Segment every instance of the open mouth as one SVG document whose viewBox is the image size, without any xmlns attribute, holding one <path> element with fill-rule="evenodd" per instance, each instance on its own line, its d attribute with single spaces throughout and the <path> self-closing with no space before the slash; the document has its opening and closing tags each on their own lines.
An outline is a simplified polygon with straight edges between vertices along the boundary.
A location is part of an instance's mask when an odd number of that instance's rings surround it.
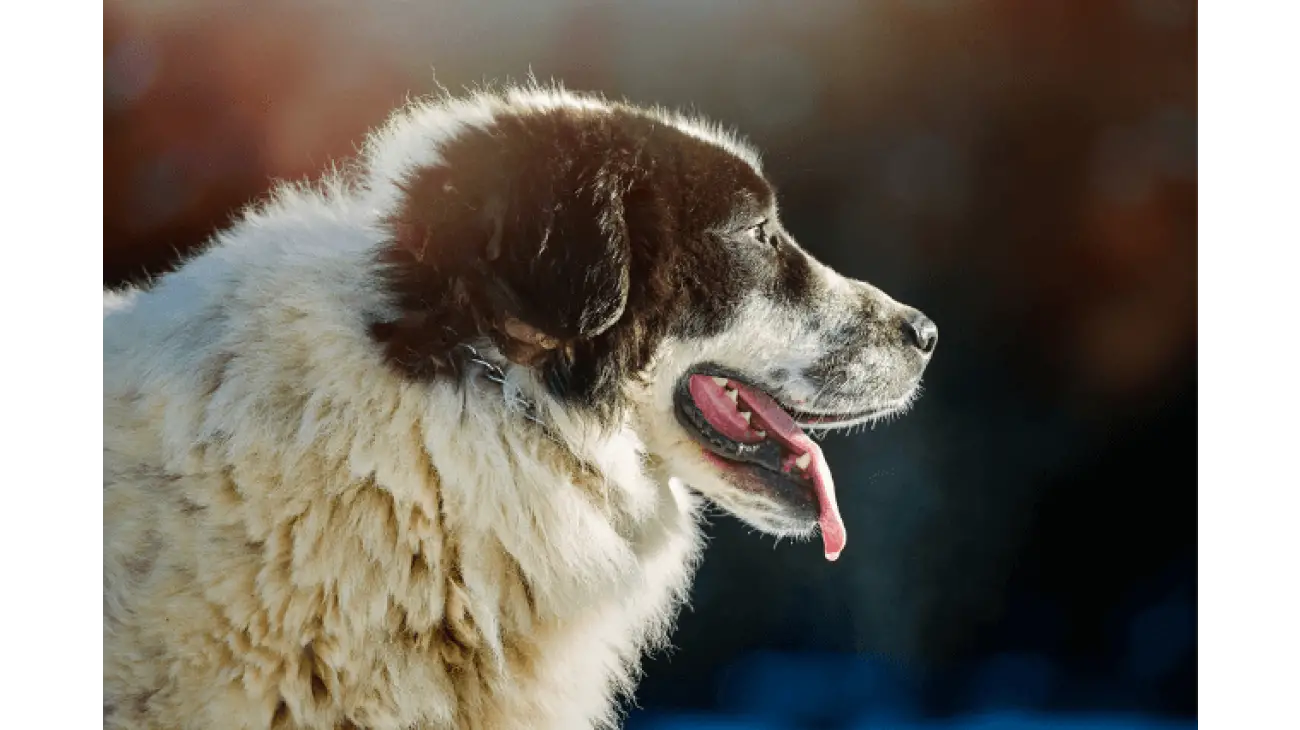
<svg viewBox="0 0 1300 730">
<path fill-rule="evenodd" d="M 846 544 L 846 531 L 838 509 L 832 476 L 820 448 L 801 427 L 825 428 L 862 419 L 873 414 L 809 413 L 786 408 L 764 391 L 728 375 L 696 372 L 684 378 L 679 385 L 675 400 L 678 419 L 699 444 L 716 457 L 719 466 L 738 472 L 746 484 L 757 483 L 772 496 L 801 511 L 815 509 L 828 561 L 837 559 Z"/>
</svg>

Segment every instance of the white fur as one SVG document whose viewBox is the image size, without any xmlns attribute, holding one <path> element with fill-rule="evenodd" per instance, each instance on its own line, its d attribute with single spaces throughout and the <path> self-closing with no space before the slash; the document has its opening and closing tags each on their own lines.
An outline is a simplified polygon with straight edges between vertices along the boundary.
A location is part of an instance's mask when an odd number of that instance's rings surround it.
<svg viewBox="0 0 1300 730">
<path fill-rule="evenodd" d="M 440 147 L 465 127 L 489 125 L 497 113 L 568 107 L 599 113 L 614 106 L 602 99 L 534 87 L 412 104 L 366 140 L 358 168 L 311 185 L 288 185 L 216 238 L 215 244 L 145 290 L 104 295 L 105 726 L 116 728 L 584 728 L 615 723 L 618 696 L 634 686 L 640 654 L 664 641 L 700 553 L 697 498 L 678 479 L 770 533 L 808 535 L 811 526 L 782 521 L 764 499 L 729 487 L 673 418 L 673 389 L 692 364 L 705 360 L 740 368 L 760 361 L 789 373 L 783 389 L 795 402 L 820 396 L 800 375 L 826 345 L 807 318 L 755 295 L 721 337 L 663 343 L 646 377 L 628 385 L 632 406 L 618 423 L 602 425 L 550 398 L 529 368 L 507 366 L 505 384 L 409 383 L 388 367 L 365 327 L 390 306 L 373 263 L 384 238 L 380 223 L 398 204 L 397 180 L 414 167 L 438 162 Z M 754 151 L 713 125 L 662 111 L 653 112 L 665 123 L 759 165 Z M 827 327 L 863 291 L 814 262 Z M 857 406 L 903 404 L 911 394 L 881 391 L 858 399 Z M 534 403 L 546 431 L 522 418 L 519 401 Z M 866 352 L 859 368 L 890 366 L 872 362 Z"/>
<path fill-rule="evenodd" d="M 125 728 L 410 727 L 583 728 L 616 720 L 615 695 L 630 690 L 642 651 L 663 641 L 699 553 L 695 498 L 664 472 L 644 468 L 644 446 L 629 422 L 604 430 L 548 402 L 538 402 L 561 446 L 520 418 L 501 390 L 489 385 L 411 385 L 392 373 L 365 332 L 365 316 L 387 307 L 370 258 L 382 239 L 377 222 L 396 203 L 395 179 L 412 166 L 436 161 L 438 146 L 464 125 L 485 124 L 497 110 L 564 105 L 601 107 L 602 101 L 537 88 L 410 106 L 367 141 L 357 183 L 335 175 L 314 186 L 287 186 L 217 239 L 214 245 L 144 291 L 104 295 L 105 726 Z M 507 389 L 543 401 L 538 384 L 514 368 Z"/>
</svg>

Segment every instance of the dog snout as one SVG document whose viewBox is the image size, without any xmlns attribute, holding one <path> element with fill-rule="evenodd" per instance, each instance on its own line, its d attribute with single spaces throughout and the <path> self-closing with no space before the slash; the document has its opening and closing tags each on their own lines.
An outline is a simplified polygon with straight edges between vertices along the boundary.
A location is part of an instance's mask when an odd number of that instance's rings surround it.
<svg viewBox="0 0 1300 730">
<path fill-rule="evenodd" d="M 909 343 L 923 354 L 927 356 L 931 355 L 937 345 L 938 333 L 937 325 L 929 318 L 919 311 L 914 311 L 905 317 L 902 326 L 905 337 Z"/>
</svg>

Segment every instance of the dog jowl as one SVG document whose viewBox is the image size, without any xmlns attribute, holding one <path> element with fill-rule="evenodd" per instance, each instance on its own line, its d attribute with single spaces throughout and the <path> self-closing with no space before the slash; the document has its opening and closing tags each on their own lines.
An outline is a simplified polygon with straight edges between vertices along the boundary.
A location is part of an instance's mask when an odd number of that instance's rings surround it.
<svg viewBox="0 0 1300 730">
<path fill-rule="evenodd" d="M 780 222 L 776 197 L 753 151 L 731 136 L 632 107 L 610 104 L 597 108 L 559 108 L 499 114 L 487 125 L 463 129 L 443 144 L 436 161 L 410 170 L 402 181 L 402 202 L 386 221 L 391 239 L 379 254 L 396 307 L 371 328 L 393 365 L 413 379 L 455 377 L 454 349 L 465 343 L 500 357 L 508 367 L 523 368 L 537 381 L 549 407 L 569 409 L 610 425 L 631 424 L 652 456 L 671 474 L 749 524 L 775 535 L 808 536 L 820 528 L 827 558 L 836 559 L 847 542 L 830 470 L 809 431 L 847 428 L 901 412 L 911 404 L 937 341 L 937 326 L 923 314 L 864 282 L 844 278 L 806 253 Z"/>
</svg>

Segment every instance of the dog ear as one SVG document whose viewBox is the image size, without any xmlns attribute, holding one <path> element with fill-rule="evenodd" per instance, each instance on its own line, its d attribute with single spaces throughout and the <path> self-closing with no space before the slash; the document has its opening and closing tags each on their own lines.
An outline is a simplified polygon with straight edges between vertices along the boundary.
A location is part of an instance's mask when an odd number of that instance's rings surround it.
<svg viewBox="0 0 1300 730">
<path fill-rule="evenodd" d="M 401 321 L 386 323 L 381 330 L 399 360 L 418 365 L 449 360 L 440 351 L 482 335 L 491 337 L 505 356 L 515 362 L 537 366 L 564 355 L 571 346 L 607 331 L 624 314 L 630 287 L 630 242 L 623 202 L 626 182 L 608 144 L 564 144 L 565 136 L 543 150 L 510 148 L 510 139 L 527 135 L 473 135 L 455 140 L 444 153 L 443 164 L 417 171 L 402 184 L 403 198 L 390 222 L 391 241 L 385 255 L 403 314 Z"/>
</svg>

